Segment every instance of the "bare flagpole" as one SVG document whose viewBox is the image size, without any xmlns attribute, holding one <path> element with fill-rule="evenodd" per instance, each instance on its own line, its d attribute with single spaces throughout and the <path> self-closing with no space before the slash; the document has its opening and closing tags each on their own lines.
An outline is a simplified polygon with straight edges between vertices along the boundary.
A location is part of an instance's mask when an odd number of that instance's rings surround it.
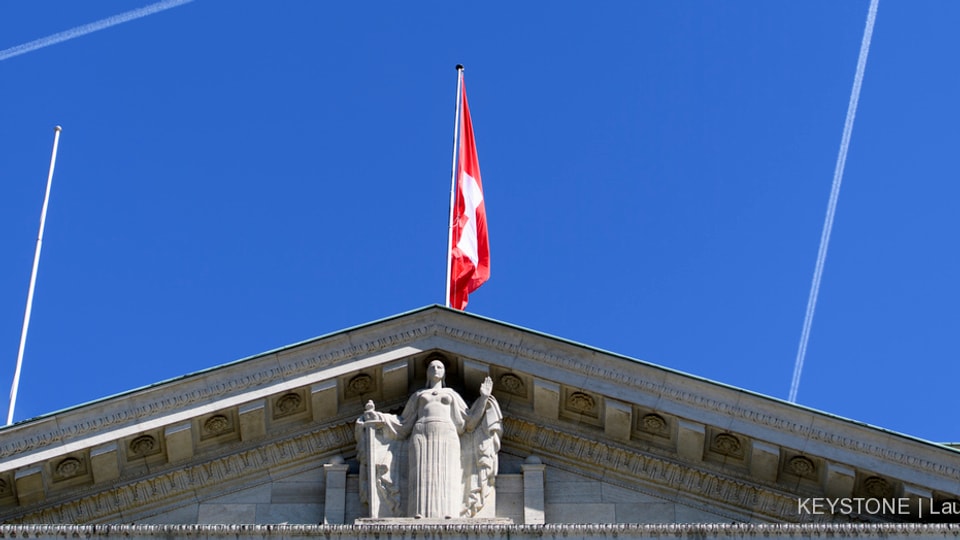
<svg viewBox="0 0 960 540">
<path fill-rule="evenodd" d="M 57 153 L 60 134 L 62 130 L 61 126 L 56 126 L 54 140 L 47 181 L 45 195 L 42 207 L 38 237 L 35 250 L 35 254 L 31 276 L 29 284 L 28 294 L 14 377 L 10 394 L 6 426 L 12 424 L 23 358 L 31 313 L 36 280 L 42 245 L 42 241 Z"/>
<path fill-rule="evenodd" d="M 446 270 L 445 293 L 445 306 L 450 308 L 451 270 L 452 261 L 451 256 L 453 245 L 453 233 L 454 211 L 457 169 L 458 147 L 461 105 L 462 104 L 461 91 L 463 76 L 463 65 L 457 63 L 456 68 L 458 73 L 457 86 L 457 93 L 452 165 L 449 209 L 448 242 L 446 256 L 447 261 Z"/>
</svg>

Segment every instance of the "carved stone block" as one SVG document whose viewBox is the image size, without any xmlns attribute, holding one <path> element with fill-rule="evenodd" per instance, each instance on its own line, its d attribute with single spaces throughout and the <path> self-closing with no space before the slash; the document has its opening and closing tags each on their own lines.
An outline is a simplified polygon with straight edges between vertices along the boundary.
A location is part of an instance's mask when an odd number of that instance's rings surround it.
<svg viewBox="0 0 960 540">
<path fill-rule="evenodd" d="M 751 448 L 750 471 L 751 475 L 763 481 L 772 482 L 776 481 L 778 472 L 780 453 L 779 447 L 766 443 L 758 441 L 754 441 Z"/>
<path fill-rule="evenodd" d="M 310 389 L 314 421 L 324 421 L 336 415 L 338 411 L 338 406 L 337 385 L 336 380 L 328 380 L 312 385 Z"/>
<path fill-rule="evenodd" d="M 684 420 L 678 421 L 678 438 L 677 451 L 680 456 L 687 459 L 699 461 L 703 459 L 705 437 L 706 433 L 705 426 L 701 424 Z"/>
<path fill-rule="evenodd" d="M 239 415 L 240 433 L 241 440 L 246 441 L 254 440 L 264 437 L 266 433 L 266 403 L 264 399 L 260 399 L 240 406 L 238 411 Z"/>
<path fill-rule="evenodd" d="M 113 481 L 120 476 L 118 444 L 116 442 L 112 442 L 92 448 L 90 452 L 90 457 L 93 479 L 96 483 Z"/>
<path fill-rule="evenodd" d="M 167 457 L 169 462 L 173 463 L 185 460 L 191 458 L 194 453 L 192 433 L 191 431 L 192 425 L 190 421 L 164 428 L 164 435 L 167 451 Z"/>
<path fill-rule="evenodd" d="M 45 497 L 42 467 L 38 465 L 17 471 L 15 474 L 15 481 L 17 494 L 20 505 L 26 505 L 42 501 Z"/>
<path fill-rule="evenodd" d="M 534 409 L 536 414 L 548 419 L 555 419 L 559 417 L 560 403 L 560 385 L 538 379 L 534 381 Z"/>
<path fill-rule="evenodd" d="M 633 410 L 631 404 L 607 398 L 604 404 L 604 430 L 606 435 L 614 439 L 624 441 L 630 440 L 632 424 L 632 416 Z"/>
<path fill-rule="evenodd" d="M 854 469 L 844 465 L 828 462 L 826 465 L 826 472 L 824 480 L 824 492 L 829 497 L 849 497 L 853 492 L 855 481 L 856 473 Z"/>
<path fill-rule="evenodd" d="M 384 365 L 382 368 L 383 394 L 384 399 L 390 400 L 398 398 L 407 394 L 408 388 L 408 372 L 409 368 L 407 360 L 403 360 Z"/>
<path fill-rule="evenodd" d="M 524 503 L 523 516 L 523 523 L 529 525 L 545 524 L 545 472 L 546 466 L 537 458 L 531 456 L 521 467 L 523 478 L 523 499 Z"/>
<path fill-rule="evenodd" d="M 323 466 L 325 473 L 324 524 L 345 524 L 346 499 L 346 477 L 349 466 L 340 459 L 332 463 L 326 464 Z"/>
</svg>

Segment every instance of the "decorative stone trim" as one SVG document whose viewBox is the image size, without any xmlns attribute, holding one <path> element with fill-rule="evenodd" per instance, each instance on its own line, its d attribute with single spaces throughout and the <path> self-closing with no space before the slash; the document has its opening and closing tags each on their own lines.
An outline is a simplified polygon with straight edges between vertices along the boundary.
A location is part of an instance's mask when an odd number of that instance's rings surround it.
<svg viewBox="0 0 960 540">
<path fill-rule="evenodd" d="M 653 413 L 648 413 L 638 420 L 638 427 L 640 431 L 663 437 L 669 437 L 669 429 L 666 419 L 661 415 Z"/>
<path fill-rule="evenodd" d="M 567 409 L 575 413 L 582 414 L 587 414 L 593 416 L 597 416 L 596 410 L 596 401 L 592 396 L 586 393 L 577 391 L 578 392 L 573 392 L 568 396 L 566 404 Z"/>
<path fill-rule="evenodd" d="M 135 437 L 128 443 L 128 449 L 131 457 L 143 457 L 160 453 L 161 449 L 159 442 L 155 436 L 146 434 Z"/>
<path fill-rule="evenodd" d="M 573 371 L 591 378 L 615 383 L 680 403 L 718 412 L 745 421 L 762 425 L 769 428 L 851 451 L 895 462 L 906 467 L 923 470 L 938 476 L 960 477 L 960 468 L 941 462 L 936 462 L 881 446 L 874 445 L 836 431 L 828 431 L 797 423 L 785 418 L 738 405 L 734 402 L 721 401 L 673 386 L 661 384 L 647 378 L 632 376 L 623 371 L 607 369 L 597 365 L 581 362 L 570 356 L 563 356 L 532 348 L 526 340 L 523 345 L 516 342 L 507 342 L 494 337 L 477 334 L 461 328 L 438 325 L 441 332 L 446 336 L 478 346 L 488 347 L 504 354 L 534 360 L 554 368 Z"/>
<path fill-rule="evenodd" d="M 194 496 L 195 492 L 249 478 L 250 471 L 260 471 L 292 464 L 309 456 L 315 456 L 352 450 L 355 445 L 352 423 L 344 423 L 322 430 L 300 435 L 272 444 L 245 450 L 223 457 L 189 467 L 178 467 L 149 478 L 141 479 L 96 493 L 71 492 L 32 507 L 16 508 L 14 512 L 0 514 L 0 520 L 7 522 L 50 523 L 92 522 L 123 514 L 127 520 L 141 509 L 159 504 L 166 500 L 176 501 L 182 496 Z"/>
<path fill-rule="evenodd" d="M 437 333 L 436 323 L 429 323 L 366 342 L 338 348 L 303 359 L 231 379 L 219 379 L 207 386 L 194 388 L 187 392 L 167 396 L 136 407 L 126 408 L 102 417 L 87 419 L 50 430 L 32 437 L 28 437 L 0 446 L 0 459 L 55 445 L 67 439 L 79 438 L 94 433 L 101 433 L 112 428 L 141 421 L 145 417 L 154 417 L 223 396 L 240 393 L 253 388 L 281 382 L 289 378 L 311 373 L 361 355 L 368 355 L 415 341 Z M 344 334 L 318 338 L 322 340 L 338 341 L 350 341 Z M 248 362 L 276 356 L 281 353 L 275 352 L 251 358 Z"/>
<path fill-rule="evenodd" d="M 711 450 L 719 454 L 736 458 L 741 460 L 744 455 L 743 445 L 738 437 L 729 433 L 718 433 L 712 438 Z"/>
<path fill-rule="evenodd" d="M 787 467 L 790 473 L 796 476 L 807 478 L 816 479 L 817 475 L 817 468 L 815 462 L 806 456 L 797 455 L 789 459 L 787 463 Z"/>
<path fill-rule="evenodd" d="M 381 540 L 386 537 L 394 540 L 455 539 L 483 540 L 552 539 L 594 540 L 615 538 L 625 540 L 644 538 L 713 539 L 812 538 L 856 538 L 862 540 L 887 540 L 901 538 L 955 538 L 960 535 L 960 526 L 944 524 L 658 524 L 651 525 L 625 524 L 511 525 L 477 524 L 438 525 L 434 524 L 318 525 L 115 525 L 0 525 L 0 538 L 30 538 L 46 540 L 121 538 L 127 540 L 188 538 L 195 540 L 285 540 L 294 538 L 340 540 Z"/>
<path fill-rule="evenodd" d="M 231 432 L 233 429 L 232 423 L 226 415 L 220 414 L 216 414 L 206 419 L 203 423 L 201 438 L 214 437 Z"/>
<path fill-rule="evenodd" d="M 733 421 L 751 424 L 846 451 L 864 461 L 881 460 L 904 467 L 917 474 L 928 474 L 940 478 L 960 478 L 960 462 L 945 454 L 943 460 L 929 458 L 927 452 L 908 452 L 913 448 L 936 451 L 932 446 L 908 441 L 891 447 L 857 439 L 863 428 L 842 429 L 842 421 L 830 419 L 822 423 L 828 430 L 777 415 L 777 410 L 789 410 L 789 406 L 757 396 L 735 401 L 717 398 L 667 382 L 644 376 L 644 370 L 659 370 L 655 365 L 637 364 L 637 369 L 612 369 L 601 364 L 581 361 L 576 354 L 558 354 L 555 339 L 530 333 L 530 339 L 510 341 L 498 337 L 497 324 L 439 308 L 429 308 L 378 324 L 377 331 L 390 333 L 362 341 L 369 327 L 339 333 L 246 360 L 249 369 L 255 371 L 233 377 L 188 379 L 172 385 L 162 398 L 136 392 L 118 399 L 131 399 L 131 406 L 94 418 L 69 411 L 53 419 L 42 419 L 26 425 L 8 428 L 0 439 L 10 441 L 0 447 L 0 458 L 28 455 L 32 451 L 56 446 L 68 441 L 136 424 L 146 418 L 155 418 L 199 404 L 215 402 L 219 398 L 274 385 L 355 359 L 428 341 L 435 346 L 438 338 L 449 339 L 466 346 L 478 346 L 491 352 L 527 360 L 603 383 L 613 383 L 640 395 L 656 395 L 663 401 L 725 415 Z M 567 347 L 602 354 L 593 349 L 569 343 Z M 759 410 L 752 405 L 759 400 L 771 406 Z M 494 327 L 490 335 L 472 331 Z M 231 367 L 226 367 L 217 373 L 229 375 Z M 935 490 L 950 489 L 935 485 L 927 487 Z M 303 357 L 296 357 L 298 348 L 302 349 Z M 198 383 L 211 381 L 209 386 Z"/>
<path fill-rule="evenodd" d="M 677 500 L 687 505 L 703 500 L 703 508 L 711 511 L 725 513 L 715 505 L 724 500 L 736 512 L 751 512 L 755 516 L 761 515 L 777 521 L 794 522 L 799 520 L 796 497 L 718 474 L 696 469 L 650 455 L 640 454 L 633 450 L 610 445 L 515 418 L 504 418 L 504 445 L 523 443 L 523 451 L 544 456 L 560 457 L 578 465 L 577 474 L 590 475 L 588 468 L 593 468 L 606 481 L 612 481 L 611 471 L 628 478 L 644 480 L 668 493 L 674 493 Z M 635 479 L 632 487 L 636 490 Z"/>
<path fill-rule="evenodd" d="M 64 480 L 80 476 L 86 473 L 86 467 L 83 461 L 75 457 L 67 457 L 67 458 L 60 460 L 53 470 L 53 477 L 54 481 Z"/>
<path fill-rule="evenodd" d="M 292 416 L 297 414 L 306 412 L 306 400 L 299 391 L 288 391 L 276 399 L 273 408 L 273 418 L 278 419 Z"/>
<path fill-rule="evenodd" d="M 889 498 L 894 496 L 895 489 L 891 483 L 884 479 L 877 476 L 871 476 L 864 479 L 862 485 L 862 490 L 867 497 L 884 498 Z"/>
<path fill-rule="evenodd" d="M 497 389 L 524 398 L 528 397 L 525 384 L 522 378 L 512 373 L 506 373 L 497 378 Z"/>
<path fill-rule="evenodd" d="M 366 373 L 361 373 L 350 378 L 346 385 L 345 394 L 347 398 L 354 397 L 360 397 L 371 393 L 376 390 L 376 383 L 374 377 Z"/>
</svg>

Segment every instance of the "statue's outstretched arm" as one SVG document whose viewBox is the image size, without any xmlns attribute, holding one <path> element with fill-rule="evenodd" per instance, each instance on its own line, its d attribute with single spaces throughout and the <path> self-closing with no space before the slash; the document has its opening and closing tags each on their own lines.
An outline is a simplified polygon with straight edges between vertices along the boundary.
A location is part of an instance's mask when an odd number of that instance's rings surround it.
<svg viewBox="0 0 960 540">
<path fill-rule="evenodd" d="M 381 429 L 388 438 L 402 440 L 408 437 L 417 419 L 418 414 L 417 407 L 417 400 L 418 394 L 416 393 L 409 398 L 401 415 L 397 416 L 392 414 L 376 411 L 372 409 L 372 402 L 369 402 L 362 418 L 366 425 Z"/>
</svg>

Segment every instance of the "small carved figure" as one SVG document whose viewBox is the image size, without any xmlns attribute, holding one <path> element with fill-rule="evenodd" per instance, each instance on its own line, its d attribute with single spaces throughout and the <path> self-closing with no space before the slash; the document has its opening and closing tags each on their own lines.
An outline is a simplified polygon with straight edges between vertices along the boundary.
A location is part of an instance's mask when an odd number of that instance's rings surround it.
<svg viewBox="0 0 960 540">
<path fill-rule="evenodd" d="M 480 387 L 480 396 L 470 408 L 456 391 L 443 385 L 445 365 L 435 358 L 427 366 L 427 386 L 411 395 L 400 416 L 376 411 L 372 402 L 368 402 L 356 428 L 361 466 L 361 498 L 369 503 L 372 517 L 395 517 L 440 518 L 473 517 L 482 509 L 493 488 L 497 472 L 502 414 L 496 399 L 492 395 L 492 381 L 488 376 Z M 395 486 L 407 486 L 404 491 Z M 404 499 L 407 511 L 402 511 Z"/>
</svg>

